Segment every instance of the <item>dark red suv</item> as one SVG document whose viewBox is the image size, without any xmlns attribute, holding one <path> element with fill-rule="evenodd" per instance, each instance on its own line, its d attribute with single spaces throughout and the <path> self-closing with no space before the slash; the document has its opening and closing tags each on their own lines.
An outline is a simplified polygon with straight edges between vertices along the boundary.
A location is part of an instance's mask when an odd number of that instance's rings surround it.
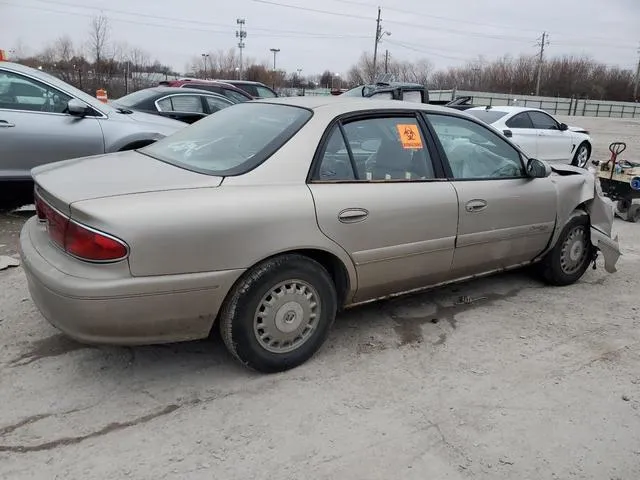
<svg viewBox="0 0 640 480">
<path fill-rule="evenodd" d="M 184 88 L 193 88 L 221 94 L 235 103 L 238 103 L 254 99 L 251 95 L 243 90 L 233 85 L 221 81 L 217 81 L 193 79 L 178 79 L 178 80 L 159 81 L 159 85 L 171 87 Z"/>
</svg>

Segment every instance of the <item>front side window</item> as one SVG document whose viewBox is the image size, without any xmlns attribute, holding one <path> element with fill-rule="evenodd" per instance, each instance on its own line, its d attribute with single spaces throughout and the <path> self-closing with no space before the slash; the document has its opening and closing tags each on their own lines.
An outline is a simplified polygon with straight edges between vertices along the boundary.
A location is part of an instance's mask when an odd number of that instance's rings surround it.
<svg viewBox="0 0 640 480">
<path fill-rule="evenodd" d="M 534 128 L 533 124 L 527 112 L 522 112 L 507 120 L 506 125 L 507 127 L 511 128 L 530 129 Z"/>
<path fill-rule="evenodd" d="M 210 113 L 213 113 L 226 107 L 230 106 L 230 102 L 221 98 L 214 97 L 210 96 L 206 96 L 205 98 L 207 102 Z"/>
<path fill-rule="evenodd" d="M 35 112 L 64 113 L 67 107 L 67 104 L 72 97 L 43 83 L 37 81 L 11 72 L 0 71 L 0 109 L 6 109 Z"/>
<path fill-rule="evenodd" d="M 473 179 L 488 179 L 517 178 L 526 176 L 519 151 L 488 128 L 467 119 L 447 115 L 427 114 L 427 118 L 431 123 L 444 150 L 453 174 L 453 178 L 462 180 Z"/>
<path fill-rule="evenodd" d="M 223 89 L 222 94 L 223 92 L 223 95 L 229 98 L 235 102 L 236 103 L 244 102 L 250 99 L 246 96 L 233 90 L 227 89 Z"/>
<path fill-rule="evenodd" d="M 552 117 L 545 113 L 536 111 L 528 112 L 535 129 L 553 129 L 558 130 L 559 128 L 558 124 Z"/>
<path fill-rule="evenodd" d="M 318 181 L 417 181 L 435 178 L 432 161 L 420 128 L 414 117 L 388 117 L 357 120 L 344 124 L 344 132 L 350 148 L 347 149 L 345 141 L 339 129 L 335 127 L 326 145 L 320 165 Z"/>
<path fill-rule="evenodd" d="M 311 118 L 313 112 L 299 107 L 246 102 L 221 110 L 214 115 L 210 115 L 192 125 L 139 150 L 150 157 L 190 170 L 206 174 L 223 176 L 243 174 L 260 164 L 281 147 Z"/>
</svg>

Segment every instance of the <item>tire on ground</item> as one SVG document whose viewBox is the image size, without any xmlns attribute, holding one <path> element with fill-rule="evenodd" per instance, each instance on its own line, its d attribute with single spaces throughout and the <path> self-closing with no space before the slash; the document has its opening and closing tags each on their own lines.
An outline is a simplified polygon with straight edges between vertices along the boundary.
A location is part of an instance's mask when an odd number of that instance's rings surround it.
<svg viewBox="0 0 640 480">
<path fill-rule="evenodd" d="M 545 256 L 539 266 L 539 270 L 544 280 L 551 285 L 562 286 L 573 284 L 582 277 L 592 260 L 593 248 L 590 237 L 590 222 L 587 214 L 580 214 L 570 219 L 563 229 L 555 245 Z M 576 245 L 576 235 L 582 237 L 582 246 Z"/>
<path fill-rule="evenodd" d="M 286 254 L 263 261 L 244 274 L 231 290 L 222 307 L 219 318 L 221 335 L 228 350 L 242 363 L 249 368 L 266 373 L 278 372 L 293 368 L 303 363 L 313 356 L 325 341 L 336 316 L 337 306 L 337 295 L 335 286 L 327 270 L 317 262 L 300 254 Z M 279 352 L 269 351 L 259 339 L 260 323 L 256 323 L 259 309 L 264 309 L 264 300 L 280 285 L 297 281 L 312 288 L 317 296 L 315 320 L 309 323 L 311 331 L 305 341 L 293 350 Z M 277 308 L 279 300 L 275 294 L 272 300 Z M 292 305 L 296 309 L 295 301 L 291 301 L 285 305 Z M 295 290 L 283 290 L 288 294 Z M 280 305 L 279 309 L 286 309 L 284 305 Z M 308 289 L 306 295 L 312 295 Z M 308 322 L 305 314 L 304 322 Z"/>
</svg>

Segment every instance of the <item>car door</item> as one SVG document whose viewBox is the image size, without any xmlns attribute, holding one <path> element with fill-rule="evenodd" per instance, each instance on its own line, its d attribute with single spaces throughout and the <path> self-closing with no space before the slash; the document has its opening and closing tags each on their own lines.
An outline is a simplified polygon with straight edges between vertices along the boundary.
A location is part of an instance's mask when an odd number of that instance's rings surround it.
<svg viewBox="0 0 640 480">
<path fill-rule="evenodd" d="M 66 159 L 104 153 L 104 138 L 97 118 L 103 118 L 102 114 L 96 112 L 97 116 L 75 117 L 65 113 L 68 102 L 72 97 L 38 80 L 0 68 L 0 178 L 9 179 L 31 179 L 30 170 L 37 165 Z"/>
<path fill-rule="evenodd" d="M 566 162 L 571 160 L 572 141 L 571 136 L 568 132 L 560 130 L 560 125 L 552 116 L 540 111 L 530 111 L 529 115 L 538 134 L 538 157 L 539 159 L 551 162 L 557 161 Z"/>
<path fill-rule="evenodd" d="M 437 176 L 443 172 L 441 165 L 432 161 L 432 148 L 427 143 L 415 114 L 410 112 L 343 119 L 328 130 L 315 162 L 309 185 L 316 207 L 318 225 L 323 233 L 343 248 L 353 260 L 358 276 L 358 285 L 355 301 L 363 301 L 444 281 L 449 277 L 458 219 L 457 196 L 452 185 Z M 370 153 L 355 157 L 353 151 Z"/>
<path fill-rule="evenodd" d="M 528 112 L 525 111 L 517 114 L 505 121 L 505 125 L 512 133 L 511 140 L 527 154 L 531 158 L 538 158 L 538 132 L 534 127 Z"/>
<path fill-rule="evenodd" d="M 459 198 L 459 221 L 452 270 L 454 277 L 459 278 L 514 266 L 531 260 L 544 250 L 551 237 L 555 225 L 557 194 L 551 178 L 531 178 L 526 175 L 524 163 L 518 150 L 483 124 L 465 118 L 444 114 L 431 113 L 426 116 L 441 147 L 441 153 L 446 159 L 445 167 Z"/>
</svg>

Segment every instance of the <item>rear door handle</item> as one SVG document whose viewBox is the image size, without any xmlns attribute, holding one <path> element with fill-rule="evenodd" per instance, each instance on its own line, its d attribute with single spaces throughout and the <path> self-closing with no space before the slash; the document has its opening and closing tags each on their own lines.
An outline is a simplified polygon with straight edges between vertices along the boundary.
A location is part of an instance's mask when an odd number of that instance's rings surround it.
<svg viewBox="0 0 640 480">
<path fill-rule="evenodd" d="M 349 208 L 341 211 L 338 216 L 339 221 L 343 223 L 354 223 L 359 222 L 364 220 L 368 217 L 369 213 L 366 209 L 358 208 Z"/>
<path fill-rule="evenodd" d="M 0 120 L 0 128 L 8 128 L 15 127 L 15 124 L 9 122 L 5 120 Z"/>
<path fill-rule="evenodd" d="M 481 211 L 487 208 L 487 203 L 485 200 L 479 199 L 475 199 L 468 202 L 467 202 L 465 206 L 465 210 L 472 213 Z"/>
</svg>

